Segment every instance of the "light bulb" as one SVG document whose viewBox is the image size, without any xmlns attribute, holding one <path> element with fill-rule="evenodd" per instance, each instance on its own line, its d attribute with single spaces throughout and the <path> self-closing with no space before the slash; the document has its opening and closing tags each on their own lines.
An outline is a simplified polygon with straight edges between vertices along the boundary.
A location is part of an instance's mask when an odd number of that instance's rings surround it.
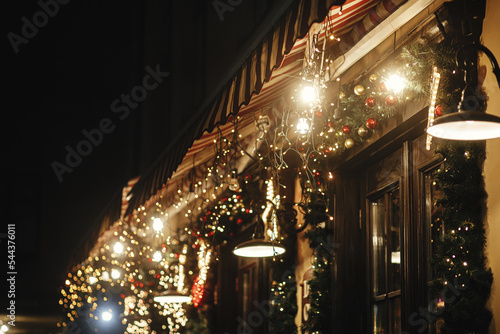
<svg viewBox="0 0 500 334">
<path fill-rule="evenodd" d="M 122 244 L 120 243 L 122 242 L 116 242 L 113 248 L 113 249 L 116 254 L 120 254 L 122 253 L 124 248 Z"/>
<path fill-rule="evenodd" d="M 163 228 L 163 221 L 159 218 L 155 218 L 153 221 L 153 228 L 156 232 L 160 232 Z"/>
<path fill-rule="evenodd" d="M 162 259 L 162 255 L 160 251 L 156 251 L 153 256 L 153 261 L 158 262 L 160 262 Z"/>
<path fill-rule="evenodd" d="M 306 85 L 308 86 L 303 87 L 301 96 L 303 101 L 309 103 L 315 101 L 317 98 L 317 93 L 315 87 L 310 85 Z"/>
<path fill-rule="evenodd" d="M 120 271 L 116 269 L 112 269 L 111 273 L 111 277 L 114 279 L 116 279 L 120 278 Z"/>
<path fill-rule="evenodd" d="M 306 118 L 299 118 L 297 126 L 297 131 L 301 134 L 306 134 L 309 130 L 309 125 Z"/>
<path fill-rule="evenodd" d="M 394 74 L 390 76 L 386 82 L 386 87 L 390 90 L 391 90 L 395 93 L 399 93 L 405 89 L 406 85 L 406 80 L 398 75 Z"/>
<path fill-rule="evenodd" d="M 102 280 L 106 280 L 105 281 L 109 280 L 109 275 L 107 271 L 104 271 L 101 276 Z"/>
<path fill-rule="evenodd" d="M 108 311 L 104 311 L 101 316 L 101 318 L 105 321 L 110 321 L 112 318 L 112 313 Z"/>
<path fill-rule="evenodd" d="M 98 281 L 96 277 L 92 276 L 90 277 L 89 278 L 89 284 L 93 285 L 94 284 Z"/>
</svg>

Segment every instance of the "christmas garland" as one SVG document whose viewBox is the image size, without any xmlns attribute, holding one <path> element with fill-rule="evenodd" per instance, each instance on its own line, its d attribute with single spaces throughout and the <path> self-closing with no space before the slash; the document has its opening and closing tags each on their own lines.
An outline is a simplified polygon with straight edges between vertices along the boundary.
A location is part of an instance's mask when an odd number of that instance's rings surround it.
<svg viewBox="0 0 500 334">
<path fill-rule="evenodd" d="M 329 217 L 326 211 L 326 201 L 325 196 L 320 193 L 315 192 L 310 195 L 309 201 L 305 207 L 305 213 L 304 217 L 306 221 L 312 228 L 305 233 L 305 237 L 309 240 L 309 244 L 313 251 L 314 256 L 313 267 L 313 278 L 308 282 L 310 289 L 310 308 L 308 311 L 308 319 L 303 324 L 302 331 L 306 333 L 332 333 L 331 315 L 333 314 L 333 302 L 331 294 L 331 273 L 332 257 L 331 236 L 334 232 L 324 226 Z"/>
<path fill-rule="evenodd" d="M 270 334 L 289 334 L 297 332 L 297 327 L 295 323 L 295 318 L 298 309 L 296 296 L 297 292 L 297 288 L 294 269 L 295 267 L 297 245 L 297 239 L 296 235 L 287 235 L 280 241 L 287 251 L 281 258 L 276 259 L 273 269 L 273 281 L 271 289 L 271 310 L 269 318 Z"/>
</svg>

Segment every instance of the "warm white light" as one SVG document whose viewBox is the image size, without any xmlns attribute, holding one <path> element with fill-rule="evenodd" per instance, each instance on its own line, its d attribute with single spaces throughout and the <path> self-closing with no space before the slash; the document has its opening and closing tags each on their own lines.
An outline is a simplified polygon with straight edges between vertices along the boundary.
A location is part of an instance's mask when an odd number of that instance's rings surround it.
<svg viewBox="0 0 500 334">
<path fill-rule="evenodd" d="M 263 257 L 269 257 L 278 256 L 285 253 L 286 249 L 279 243 L 275 241 L 266 241 L 263 239 L 255 239 L 243 243 L 237 246 L 233 251 L 234 254 L 241 257 L 250 257 L 254 258 Z"/>
<path fill-rule="evenodd" d="M 396 264 L 400 264 L 401 262 L 401 252 L 399 251 L 395 251 L 397 252 L 391 252 L 391 263 Z"/>
<path fill-rule="evenodd" d="M 306 118 L 299 118 L 297 126 L 297 131 L 301 134 L 306 134 L 309 130 L 309 125 Z"/>
<path fill-rule="evenodd" d="M 0 328 L 1 331 L 3 332 L 7 332 L 9 329 L 6 325 L 2 325 Z"/>
<path fill-rule="evenodd" d="M 120 278 L 120 271 L 116 269 L 112 269 L 111 273 L 111 277 L 114 279 L 116 279 Z"/>
<path fill-rule="evenodd" d="M 303 101 L 309 103 L 314 101 L 317 100 L 317 93 L 315 87 L 309 85 L 302 88 L 301 95 Z"/>
<path fill-rule="evenodd" d="M 153 255 L 153 261 L 158 262 L 160 262 L 162 260 L 162 256 L 161 251 L 156 251 Z"/>
<path fill-rule="evenodd" d="M 163 221 L 159 218 L 155 218 L 153 221 L 153 228 L 156 232 L 160 232 L 163 228 Z"/>
<path fill-rule="evenodd" d="M 102 279 L 106 281 L 109 280 L 109 275 L 107 271 L 104 271 L 101 276 Z"/>
<path fill-rule="evenodd" d="M 90 277 L 89 278 L 89 282 L 91 285 L 95 284 L 98 280 L 96 277 L 92 276 Z"/>
<path fill-rule="evenodd" d="M 172 294 L 170 295 L 164 295 L 156 296 L 154 297 L 154 301 L 162 304 L 169 303 L 186 303 L 191 301 L 191 297 L 179 294 Z"/>
<path fill-rule="evenodd" d="M 116 242 L 113 248 L 114 252 L 117 254 L 121 254 L 123 252 L 124 248 L 121 242 Z"/>
<path fill-rule="evenodd" d="M 406 87 L 406 83 L 407 83 L 405 79 L 397 75 L 393 74 L 388 78 L 389 79 L 385 82 L 387 89 L 391 90 L 395 93 L 399 93 Z"/>
<path fill-rule="evenodd" d="M 107 311 L 104 311 L 101 316 L 101 318 L 105 321 L 110 321 L 112 318 L 112 313 Z"/>
<path fill-rule="evenodd" d="M 500 123 L 482 121 L 460 120 L 438 124 L 437 122 L 432 126 L 427 129 L 427 132 L 434 137 L 435 137 L 453 140 L 483 140 L 496 138 L 500 137 Z"/>
</svg>

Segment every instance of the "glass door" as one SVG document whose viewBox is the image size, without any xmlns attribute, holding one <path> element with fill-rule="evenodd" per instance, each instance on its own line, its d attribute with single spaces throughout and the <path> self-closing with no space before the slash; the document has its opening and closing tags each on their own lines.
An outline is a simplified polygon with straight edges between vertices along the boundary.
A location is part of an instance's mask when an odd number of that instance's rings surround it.
<svg viewBox="0 0 500 334">
<path fill-rule="evenodd" d="M 399 185 L 396 183 L 378 192 L 368 199 L 368 203 L 370 230 L 371 303 L 371 333 L 401 333 L 401 288 L 402 244 L 402 224 Z"/>
</svg>

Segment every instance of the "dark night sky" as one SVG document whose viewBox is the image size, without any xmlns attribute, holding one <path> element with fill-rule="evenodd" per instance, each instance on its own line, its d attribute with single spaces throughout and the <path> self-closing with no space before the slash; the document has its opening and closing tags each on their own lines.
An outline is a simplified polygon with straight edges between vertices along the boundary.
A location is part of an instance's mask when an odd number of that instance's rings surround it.
<svg viewBox="0 0 500 334">
<path fill-rule="evenodd" d="M 175 131 L 209 94 L 204 87 L 214 89 L 236 63 L 240 54 L 273 1 L 244 2 L 221 21 L 210 2 L 181 2 L 158 0 L 144 1 L 71 1 L 58 5 L 57 13 L 40 24 L 37 32 L 27 38 L 27 43 L 19 44 L 17 54 L 8 38 L 10 32 L 23 37 L 25 22 L 40 18 L 41 3 L 56 3 L 55 0 L 9 2 L 3 11 L 4 56 L 7 89 L 2 115 L 4 151 L 2 155 L 2 210 L 4 223 L 16 223 L 16 299 L 18 313 L 47 314 L 59 314 L 58 293 L 70 259 L 78 252 L 100 220 L 112 198 L 119 193 L 128 180 L 143 172 L 176 135 Z M 171 73 L 167 80 L 125 119 L 121 121 L 111 108 L 111 102 L 142 82 L 146 65 L 153 67 L 160 62 L 162 70 Z M 69 173 L 64 173 L 60 183 L 51 165 L 56 161 L 64 165 L 68 146 L 74 149 L 85 138 L 81 131 L 95 129 L 104 118 L 109 118 L 115 131 L 103 135 L 102 142 Z M 2 311 L 7 300 L 0 297 Z M 206 44 L 202 36 L 211 36 Z M 1 243 L 2 255 L 7 251 Z"/>
<path fill-rule="evenodd" d="M 2 190 L 4 198 L 2 212 L 6 223 L 16 223 L 17 302 L 20 311 L 41 312 L 57 309 L 57 290 L 69 259 L 81 246 L 101 216 L 112 197 L 130 177 L 135 176 L 131 165 L 134 149 L 130 135 L 136 126 L 137 116 L 133 115 L 122 121 L 110 110 L 110 103 L 122 93 L 127 93 L 142 77 L 143 66 L 141 49 L 143 22 L 143 10 L 140 2 L 124 1 L 72 1 L 60 6 L 57 14 L 38 28 L 38 33 L 19 46 L 19 53 L 15 53 L 8 37 L 9 31 L 22 36 L 23 16 L 33 23 L 33 15 L 42 9 L 36 1 L 17 1 L 8 3 L 9 9 L 5 10 L 4 47 L 7 92 L 2 114 L 4 141 Z M 51 166 L 54 161 L 64 163 L 67 145 L 74 148 L 84 137 L 81 131 L 95 129 L 103 118 L 110 118 L 115 129 L 112 133 L 104 135 L 101 143 L 69 173 L 64 173 L 60 183 Z M 132 112 L 141 112 L 139 107 Z"/>
</svg>

